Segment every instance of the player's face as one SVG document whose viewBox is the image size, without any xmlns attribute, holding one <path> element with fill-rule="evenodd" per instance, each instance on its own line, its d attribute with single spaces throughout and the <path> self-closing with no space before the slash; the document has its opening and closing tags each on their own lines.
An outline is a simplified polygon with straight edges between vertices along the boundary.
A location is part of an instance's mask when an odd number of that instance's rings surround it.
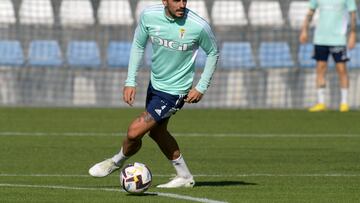
<svg viewBox="0 0 360 203">
<path fill-rule="evenodd" d="M 187 0 L 162 0 L 163 3 L 165 7 L 166 15 L 173 18 L 181 18 L 184 16 L 187 2 Z"/>
</svg>

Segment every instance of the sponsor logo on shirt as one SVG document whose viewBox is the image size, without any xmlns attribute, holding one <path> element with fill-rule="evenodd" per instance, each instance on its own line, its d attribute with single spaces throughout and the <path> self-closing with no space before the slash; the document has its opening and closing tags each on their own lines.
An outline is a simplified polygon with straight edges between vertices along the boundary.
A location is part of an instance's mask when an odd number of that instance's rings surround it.
<svg viewBox="0 0 360 203">
<path fill-rule="evenodd" d="M 179 42 L 166 39 L 163 39 L 159 37 L 151 36 L 150 38 L 152 43 L 157 45 L 161 46 L 175 50 L 182 51 L 186 51 L 191 49 L 192 48 L 192 44 L 181 43 Z"/>
</svg>

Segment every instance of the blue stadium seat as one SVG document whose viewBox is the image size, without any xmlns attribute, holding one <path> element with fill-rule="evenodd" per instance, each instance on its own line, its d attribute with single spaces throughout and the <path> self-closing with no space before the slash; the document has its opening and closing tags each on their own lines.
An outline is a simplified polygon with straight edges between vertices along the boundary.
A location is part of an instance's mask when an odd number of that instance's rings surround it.
<svg viewBox="0 0 360 203">
<path fill-rule="evenodd" d="M 62 56 L 61 51 L 59 45 L 57 41 L 51 40 L 35 40 L 30 43 L 28 61 L 29 65 L 34 66 L 42 67 L 45 66 L 56 67 L 61 66 L 63 62 L 62 60 Z"/>
<path fill-rule="evenodd" d="M 349 51 L 348 56 L 349 54 L 350 61 L 348 63 L 348 68 L 351 69 L 360 69 L 360 43 L 357 43 L 355 48 Z"/>
<path fill-rule="evenodd" d="M 252 51 L 251 44 L 248 42 L 224 42 L 220 51 L 220 59 L 221 67 L 224 68 L 252 68 L 256 66 L 254 59 Z"/>
<path fill-rule="evenodd" d="M 204 68 L 206 62 L 207 56 L 205 52 L 202 48 L 199 47 L 197 56 L 195 60 L 195 67 L 200 68 Z"/>
<path fill-rule="evenodd" d="M 131 46 L 131 42 L 119 41 L 111 41 L 108 46 L 107 51 L 107 62 L 108 66 L 112 68 L 116 68 L 120 67 L 123 68 L 127 68 L 128 66 L 130 56 Z"/>
<path fill-rule="evenodd" d="M 262 42 L 260 45 L 259 51 L 259 55 L 260 65 L 262 68 L 289 68 L 294 66 L 294 63 L 292 59 L 290 49 L 287 43 L 285 42 Z"/>
<path fill-rule="evenodd" d="M 0 65 L 19 66 L 21 66 L 24 62 L 24 57 L 20 42 L 18 41 L 14 41 L 10 40 L 12 41 L 0 41 Z"/>
<path fill-rule="evenodd" d="M 316 65 L 316 61 L 312 58 L 313 54 L 314 47 L 313 44 L 309 43 L 305 44 L 300 44 L 299 48 L 298 57 L 299 64 L 301 68 L 314 68 Z"/>
<path fill-rule="evenodd" d="M 67 53 L 67 57 L 69 65 L 73 67 L 87 67 L 96 68 L 100 66 L 101 62 L 100 58 L 100 54 L 98 46 L 95 41 L 73 41 L 68 44 Z"/>
</svg>

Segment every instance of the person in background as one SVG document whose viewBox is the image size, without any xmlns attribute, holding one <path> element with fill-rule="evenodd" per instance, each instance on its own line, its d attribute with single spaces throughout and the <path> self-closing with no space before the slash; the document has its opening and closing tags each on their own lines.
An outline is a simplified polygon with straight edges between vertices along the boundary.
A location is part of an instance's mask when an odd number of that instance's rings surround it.
<svg viewBox="0 0 360 203">
<path fill-rule="evenodd" d="M 316 27 L 313 41 L 314 45 L 314 53 L 313 57 L 316 61 L 316 71 L 317 103 L 308 110 L 311 112 L 325 111 L 327 108 L 325 102 L 326 73 L 328 66 L 328 58 L 330 54 L 335 62 L 340 84 L 341 94 L 341 101 L 339 107 L 339 112 L 345 112 L 349 111 L 348 97 L 349 81 L 346 65 L 346 63 L 349 59 L 347 56 L 347 49 L 354 49 L 356 42 L 356 11 L 357 9 L 355 0 L 309 0 L 310 8 L 302 26 L 299 39 L 301 43 L 306 43 L 308 39 L 308 34 L 309 26 L 313 18 L 315 11 L 318 10 L 319 14 L 319 18 Z M 350 19 L 350 29 L 349 34 L 347 31 L 348 19 Z M 350 18 L 348 18 L 350 12 Z"/>
</svg>

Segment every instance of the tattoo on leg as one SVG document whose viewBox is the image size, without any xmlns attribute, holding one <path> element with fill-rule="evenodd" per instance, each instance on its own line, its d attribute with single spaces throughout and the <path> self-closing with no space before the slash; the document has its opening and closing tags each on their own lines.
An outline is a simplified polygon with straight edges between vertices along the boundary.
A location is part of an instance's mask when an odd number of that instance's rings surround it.
<svg viewBox="0 0 360 203">
<path fill-rule="evenodd" d="M 154 120 L 155 119 L 151 116 L 152 115 L 147 112 L 143 112 L 140 116 L 139 118 L 138 116 L 139 121 L 149 122 Z"/>
</svg>

